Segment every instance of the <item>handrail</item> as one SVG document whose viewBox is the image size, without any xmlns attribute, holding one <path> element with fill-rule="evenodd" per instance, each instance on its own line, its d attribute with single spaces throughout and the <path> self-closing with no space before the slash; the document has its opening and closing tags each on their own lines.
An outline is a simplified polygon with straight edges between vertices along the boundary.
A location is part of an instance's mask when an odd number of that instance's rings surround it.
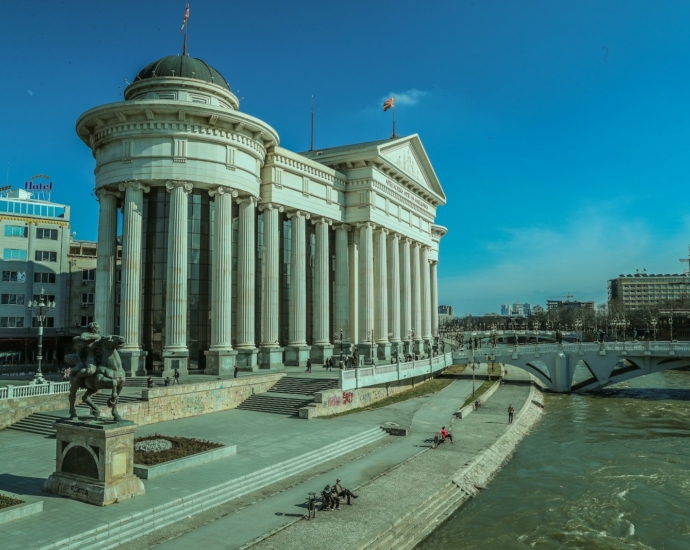
<svg viewBox="0 0 690 550">
<path fill-rule="evenodd" d="M 70 382 L 49 382 L 45 384 L 32 384 L 21 386 L 14 386 L 10 385 L 0 389 L 0 400 L 8 399 L 25 398 L 47 395 L 66 393 L 70 391 Z"/>
</svg>

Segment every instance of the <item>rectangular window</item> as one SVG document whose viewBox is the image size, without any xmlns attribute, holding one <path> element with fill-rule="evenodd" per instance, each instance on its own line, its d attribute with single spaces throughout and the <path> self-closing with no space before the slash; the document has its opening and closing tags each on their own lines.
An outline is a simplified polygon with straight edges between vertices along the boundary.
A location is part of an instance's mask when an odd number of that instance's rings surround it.
<svg viewBox="0 0 690 550">
<path fill-rule="evenodd" d="M 43 326 L 47 328 L 53 328 L 54 326 L 55 319 L 52 317 L 46 317 L 44 321 Z M 37 318 L 33 316 L 32 321 L 32 327 L 39 327 L 39 323 Z"/>
<path fill-rule="evenodd" d="M 2 273 L 2 282 L 18 282 L 22 283 L 26 282 L 26 272 L 4 271 Z"/>
<path fill-rule="evenodd" d="M 10 316 L 12 317 L 0 317 L 0 328 L 24 328 L 24 317 Z"/>
<path fill-rule="evenodd" d="M 57 252 L 51 251 L 43 251 L 37 250 L 35 253 L 35 261 L 56 262 L 57 260 Z"/>
<path fill-rule="evenodd" d="M 80 327 L 85 327 L 92 323 L 94 318 L 93 316 L 81 316 Z"/>
<path fill-rule="evenodd" d="M 58 240 L 58 229 L 54 229 L 36 228 L 36 239 L 53 240 Z"/>
<path fill-rule="evenodd" d="M 1 298 L 0 303 L 4 305 L 25 305 L 25 296 L 22 294 L 2 294 Z"/>
<path fill-rule="evenodd" d="M 35 272 L 34 275 L 34 282 L 41 283 L 47 283 L 51 284 L 56 282 L 56 277 L 55 273 Z"/>
<path fill-rule="evenodd" d="M 24 226 L 7 225 L 5 228 L 5 236 L 12 237 L 28 237 L 28 228 Z"/>
<path fill-rule="evenodd" d="M 94 269 L 85 269 L 83 270 L 82 271 L 82 281 L 94 281 L 95 279 L 96 270 Z"/>
<path fill-rule="evenodd" d="M 27 250 L 13 249 L 5 248 L 3 252 L 3 259 L 8 260 L 26 260 L 27 254 Z"/>
<path fill-rule="evenodd" d="M 81 301 L 83 305 L 86 304 L 93 304 L 94 302 L 94 294 L 92 293 L 82 293 L 82 296 Z"/>
</svg>

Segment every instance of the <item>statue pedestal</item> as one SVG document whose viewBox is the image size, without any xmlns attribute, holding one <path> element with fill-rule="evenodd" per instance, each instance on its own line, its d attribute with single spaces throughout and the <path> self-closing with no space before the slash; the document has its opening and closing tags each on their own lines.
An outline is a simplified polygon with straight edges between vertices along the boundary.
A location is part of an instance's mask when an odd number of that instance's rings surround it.
<svg viewBox="0 0 690 550">
<path fill-rule="evenodd" d="M 45 481 L 44 490 L 69 498 L 96 505 L 104 506 L 143 494 L 145 490 L 142 481 L 133 474 L 133 443 L 136 426 L 132 421 L 108 422 L 88 422 L 68 420 L 60 420 L 55 423 L 56 433 L 56 471 Z"/>
</svg>

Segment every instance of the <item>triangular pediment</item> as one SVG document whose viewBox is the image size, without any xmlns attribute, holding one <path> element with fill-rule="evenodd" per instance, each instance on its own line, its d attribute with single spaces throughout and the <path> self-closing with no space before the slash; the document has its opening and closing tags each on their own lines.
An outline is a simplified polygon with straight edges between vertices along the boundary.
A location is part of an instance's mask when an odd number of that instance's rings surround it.
<svg viewBox="0 0 690 550">
<path fill-rule="evenodd" d="M 380 156 L 419 186 L 436 195 L 445 202 L 445 195 L 418 136 L 414 135 L 409 137 L 395 140 L 379 147 Z"/>
</svg>

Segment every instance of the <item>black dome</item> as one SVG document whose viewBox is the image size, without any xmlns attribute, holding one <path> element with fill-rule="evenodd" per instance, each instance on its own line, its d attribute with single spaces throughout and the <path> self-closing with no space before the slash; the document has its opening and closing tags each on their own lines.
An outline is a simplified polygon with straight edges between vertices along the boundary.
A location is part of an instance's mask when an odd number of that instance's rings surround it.
<svg viewBox="0 0 690 550">
<path fill-rule="evenodd" d="M 215 69 L 202 60 L 185 56 L 167 56 L 144 67 L 135 77 L 135 81 L 152 78 L 163 77 L 177 77 L 193 79 L 204 81 L 208 83 L 217 85 L 231 92 L 229 85 L 223 76 Z"/>
</svg>

